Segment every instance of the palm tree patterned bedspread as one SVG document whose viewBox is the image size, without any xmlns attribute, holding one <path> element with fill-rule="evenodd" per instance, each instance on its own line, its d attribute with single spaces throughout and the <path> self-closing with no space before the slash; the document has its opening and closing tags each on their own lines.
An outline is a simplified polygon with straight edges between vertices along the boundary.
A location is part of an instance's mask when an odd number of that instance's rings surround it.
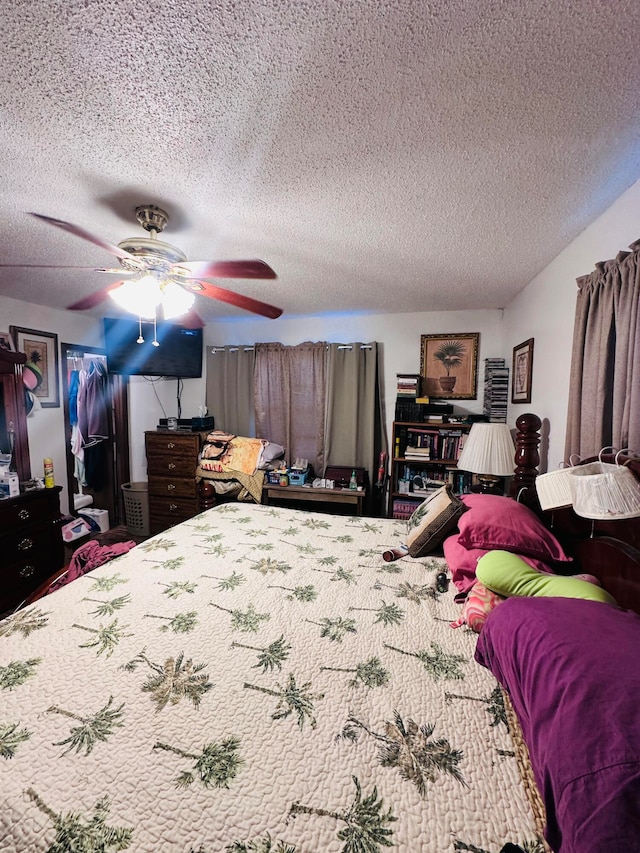
<svg viewBox="0 0 640 853">
<path fill-rule="evenodd" d="M 534 853 L 543 849 L 519 774 L 499 688 L 489 673 L 474 662 L 475 635 L 448 625 L 458 614 L 452 592 L 437 593 L 434 579 L 446 564 L 435 558 L 384 563 L 381 552 L 404 537 L 401 521 L 353 518 L 249 505 L 228 504 L 212 509 L 154 538 L 0 623 L 0 848 L 7 853 L 140 851 L 194 853 L 378 853 L 385 850 L 496 853 L 509 840 Z"/>
</svg>

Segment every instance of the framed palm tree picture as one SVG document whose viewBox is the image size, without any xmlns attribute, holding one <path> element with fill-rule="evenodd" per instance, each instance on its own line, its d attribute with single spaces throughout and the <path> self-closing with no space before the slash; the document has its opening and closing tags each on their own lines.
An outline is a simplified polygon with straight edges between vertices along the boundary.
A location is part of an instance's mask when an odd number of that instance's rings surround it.
<svg viewBox="0 0 640 853">
<path fill-rule="evenodd" d="M 60 407 L 59 380 L 58 339 L 57 334 L 14 326 L 10 326 L 10 331 L 16 350 L 25 353 L 28 359 L 23 369 L 24 384 L 28 391 L 36 397 L 43 408 Z"/>
<path fill-rule="evenodd" d="M 448 333 L 446 334 L 426 334 L 421 336 L 421 352 L 420 373 L 422 377 L 422 394 L 435 399 L 477 399 L 477 362 L 480 333 Z"/>
</svg>

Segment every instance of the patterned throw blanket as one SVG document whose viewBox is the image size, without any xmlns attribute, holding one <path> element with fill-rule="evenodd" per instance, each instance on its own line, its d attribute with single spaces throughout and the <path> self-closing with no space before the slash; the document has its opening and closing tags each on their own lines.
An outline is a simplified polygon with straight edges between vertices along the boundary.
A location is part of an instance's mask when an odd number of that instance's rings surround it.
<svg viewBox="0 0 640 853">
<path fill-rule="evenodd" d="M 0 623 L 0 847 L 4 853 L 62 851 L 156 853 L 384 853 L 389 849 L 403 853 L 496 853 L 510 840 L 535 853 L 543 850 L 519 774 L 500 688 L 491 674 L 473 660 L 476 635 L 448 627 L 458 613 L 453 591 L 438 593 L 434 581 L 445 562 L 432 558 L 383 561 L 382 552 L 402 537 L 401 523 L 388 519 L 353 518 L 254 505 L 223 504 L 162 533 Z"/>
<path fill-rule="evenodd" d="M 208 435 L 203 447 L 200 465 L 201 469 L 222 473 L 229 473 L 240 472 L 251 475 L 256 471 L 262 451 L 267 442 L 262 439 L 237 436 L 219 431 L 214 431 Z"/>
</svg>

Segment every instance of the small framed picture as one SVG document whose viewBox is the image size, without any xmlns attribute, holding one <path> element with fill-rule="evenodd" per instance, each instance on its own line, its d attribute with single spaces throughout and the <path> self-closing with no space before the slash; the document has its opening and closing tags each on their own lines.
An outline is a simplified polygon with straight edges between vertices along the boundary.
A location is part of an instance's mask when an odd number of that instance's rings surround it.
<svg viewBox="0 0 640 853">
<path fill-rule="evenodd" d="M 532 370 L 534 346 L 534 339 L 532 338 L 516 346 L 513 350 L 512 379 L 512 390 L 511 401 L 513 404 L 520 403 L 531 403 L 532 381 Z"/>
<path fill-rule="evenodd" d="M 43 408 L 60 407 L 59 380 L 58 339 L 57 334 L 13 326 L 9 327 L 16 351 L 26 353 L 27 361 L 23 368 L 23 375 L 25 387 L 36 397 Z"/>
</svg>

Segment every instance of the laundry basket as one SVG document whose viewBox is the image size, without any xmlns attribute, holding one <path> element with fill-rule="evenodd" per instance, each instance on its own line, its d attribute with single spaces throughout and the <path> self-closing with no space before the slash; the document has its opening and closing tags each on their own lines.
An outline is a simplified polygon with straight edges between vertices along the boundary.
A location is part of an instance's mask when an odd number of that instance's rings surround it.
<svg viewBox="0 0 640 853">
<path fill-rule="evenodd" d="M 122 488 L 125 508 L 126 525 L 129 533 L 135 536 L 150 536 L 150 530 L 148 486 L 146 481 L 144 482 L 133 482 L 122 484 Z"/>
</svg>

